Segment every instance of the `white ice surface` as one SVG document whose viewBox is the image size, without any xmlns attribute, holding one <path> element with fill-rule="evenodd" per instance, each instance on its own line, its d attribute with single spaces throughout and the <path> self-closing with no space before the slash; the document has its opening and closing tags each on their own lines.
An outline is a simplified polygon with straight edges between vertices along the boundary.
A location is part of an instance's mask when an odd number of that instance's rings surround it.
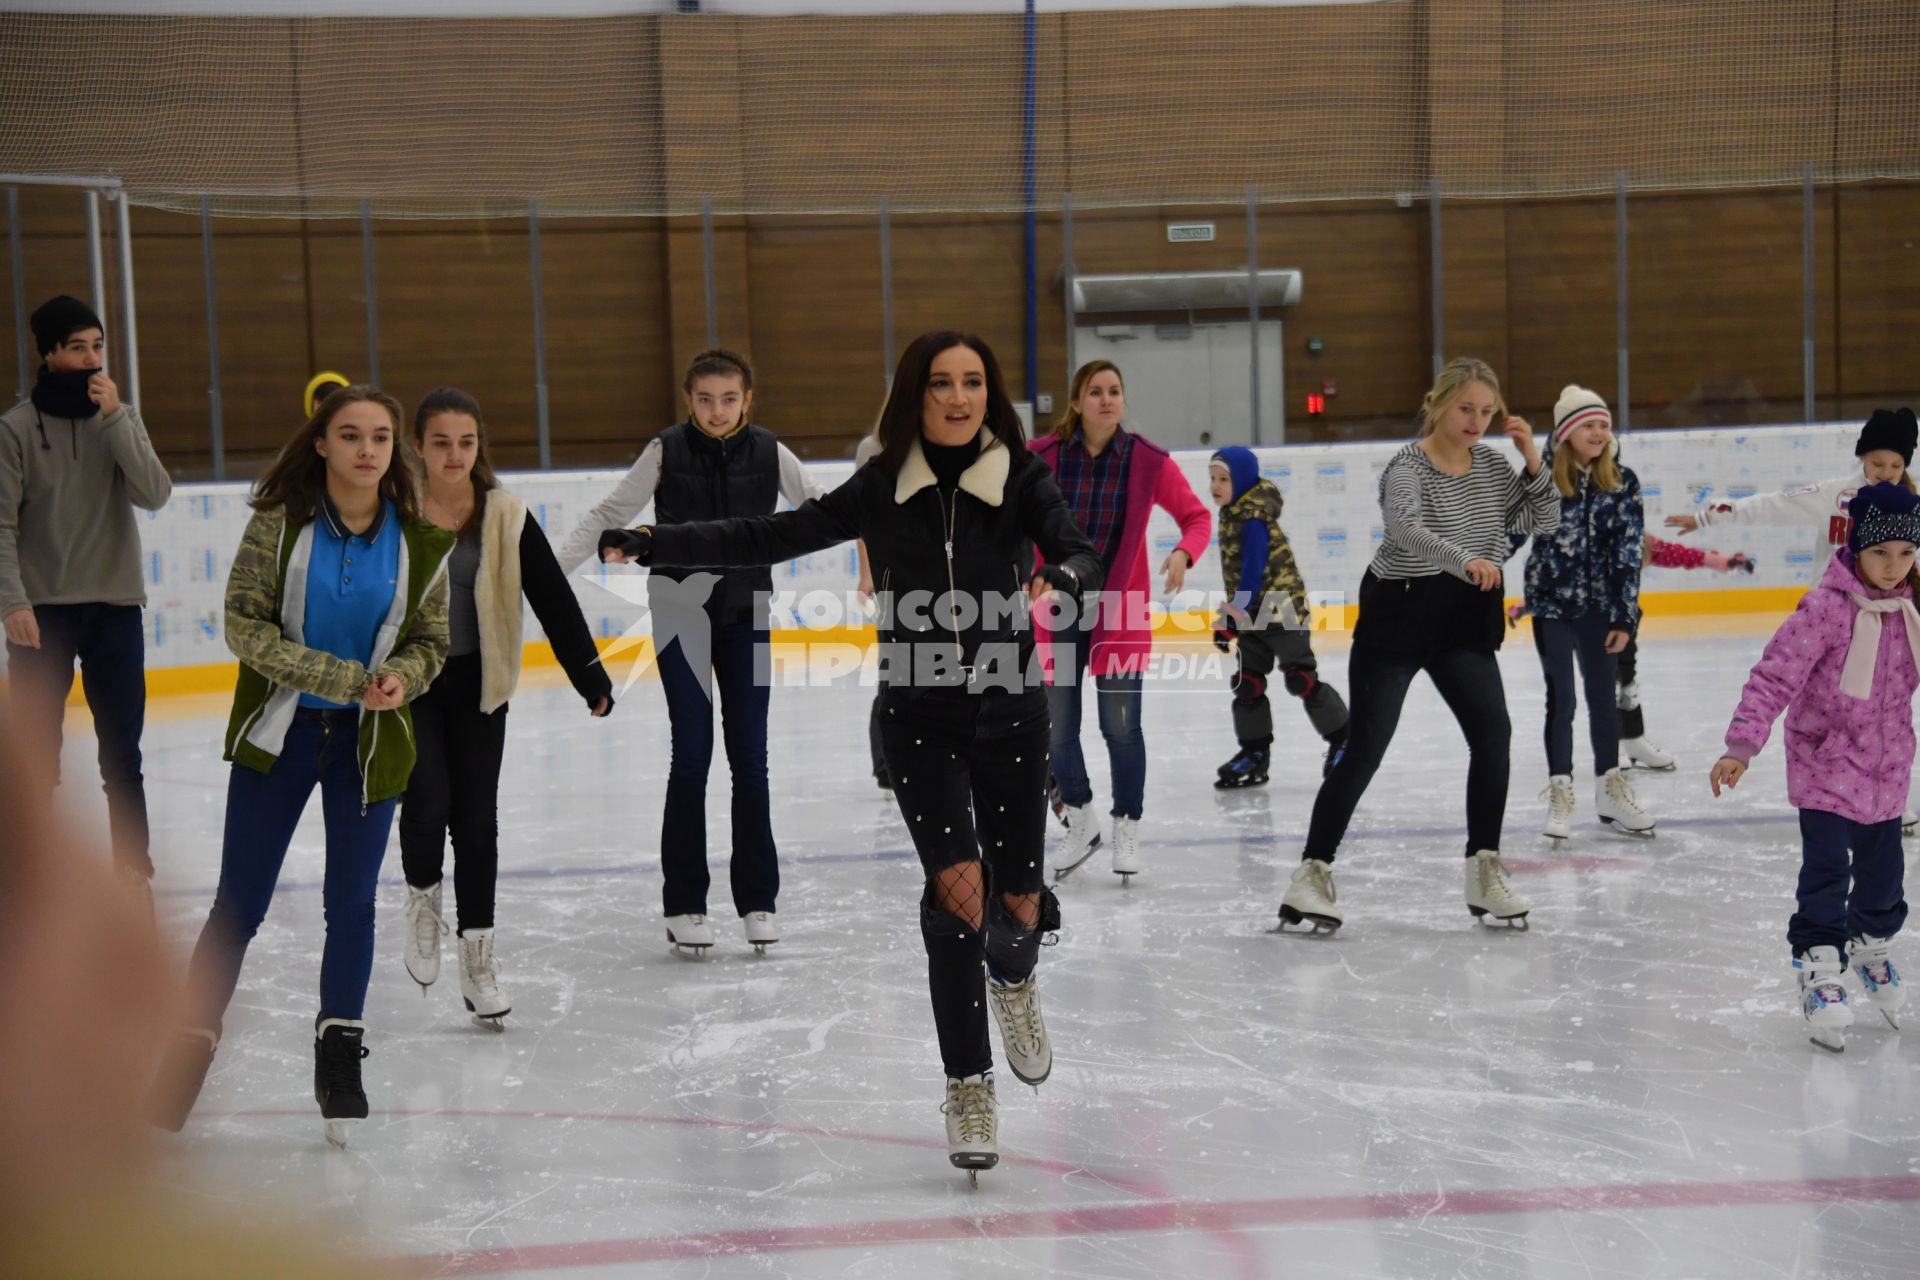
<svg viewBox="0 0 1920 1280">
<path fill-rule="evenodd" d="M 220 1210 L 291 1209 L 377 1254 L 416 1259 L 427 1273 L 694 1276 L 1066 1276 L 1909 1277 L 1920 1273 L 1920 1092 L 1915 1050 L 1864 1010 L 1843 1058 L 1809 1047 L 1795 1009 L 1783 935 L 1799 857 L 1778 751 L 1770 746 L 1737 794 L 1713 801 L 1704 777 L 1760 637 L 1649 639 L 1641 661 L 1651 736 L 1681 758 L 1680 773 L 1637 780 L 1661 827 L 1650 843 L 1598 831 L 1583 781 L 1576 838 L 1555 850 L 1541 836 L 1540 672 L 1524 637 L 1502 657 L 1516 726 L 1505 852 L 1536 926 L 1524 935 L 1476 927 L 1461 904 L 1462 745 L 1458 731 L 1423 681 L 1336 869 L 1349 926 L 1332 941 L 1271 932 L 1317 781 L 1318 750 L 1297 707 L 1281 699 L 1275 781 L 1265 789 L 1219 794 L 1208 784 L 1232 748 L 1225 692 L 1149 694 L 1144 719 L 1151 755 L 1141 877 L 1125 888 L 1097 857 L 1063 887 L 1066 930 L 1039 970 L 1057 1065 L 1038 1094 L 1000 1073 L 1002 1163 L 972 1191 L 943 1155 L 941 1092 L 915 909 L 920 877 L 898 816 L 867 774 L 864 688 L 779 688 L 773 698 L 772 767 L 784 939 L 766 959 L 746 949 L 725 895 L 727 784 L 718 760 L 709 804 L 721 945 L 697 962 L 669 954 L 660 925 L 657 837 L 667 751 L 659 686 L 636 685 L 608 722 L 590 721 L 572 691 L 546 681 L 514 698 L 504 787 L 497 954 L 514 1011 L 503 1036 L 473 1028 L 461 1006 L 454 961 L 425 999 L 402 970 L 398 846 L 389 855 L 368 1021 L 370 1120 L 346 1153 L 327 1148 L 311 1098 L 311 1033 L 321 932 L 319 805 L 302 824 L 271 914 L 250 953 L 213 1075 L 172 1156 L 173 1174 Z M 218 718 L 156 712 L 145 743 L 163 925 L 185 950 L 212 900 L 225 784 Z M 69 744 L 68 778 L 88 779 L 93 745 L 81 726 Z M 1089 716 L 1085 741 L 1101 803 L 1109 797 L 1104 751 Z M 1344 654 L 1330 652 L 1324 673 L 1344 689 Z"/>
</svg>

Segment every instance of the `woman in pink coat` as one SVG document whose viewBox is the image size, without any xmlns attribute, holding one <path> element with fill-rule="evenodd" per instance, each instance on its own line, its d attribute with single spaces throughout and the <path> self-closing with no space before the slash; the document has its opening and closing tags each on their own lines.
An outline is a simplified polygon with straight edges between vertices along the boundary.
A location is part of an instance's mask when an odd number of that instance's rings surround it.
<svg viewBox="0 0 1920 1280">
<path fill-rule="evenodd" d="M 1920 497 L 1892 483 L 1863 487 L 1849 506 L 1852 528 L 1847 547 L 1834 555 L 1820 581 L 1776 633 L 1751 673 L 1726 736 L 1726 753 L 1711 770 L 1713 792 L 1736 784 L 1768 737 L 1771 724 L 1785 709 L 1788 799 L 1800 812 L 1804 858 L 1788 935 L 1798 976 L 1802 1011 L 1814 1043 L 1838 1052 L 1853 1017 L 1842 978 L 1850 964 L 1869 999 L 1894 1027 L 1904 994 L 1890 956 L 1890 941 L 1907 918 L 1900 822 L 1915 757 L 1911 702 L 1920 681 L 1920 615 L 1914 608 L 1916 543 L 1920 543 Z"/>
<path fill-rule="evenodd" d="M 1154 505 L 1169 512 L 1181 528 L 1181 541 L 1159 568 L 1169 594 L 1181 590 L 1186 572 L 1205 551 L 1211 535 L 1211 518 L 1166 450 L 1122 428 L 1126 400 L 1120 370 L 1107 360 L 1085 363 L 1074 375 L 1069 405 L 1048 436 L 1033 443 L 1031 451 L 1049 466 L 1074 518 L 1100 553 L 1106 570 L 1105 589 L 1072 628 L 1055 634 L 1056 650 L 1043 632 L 1042 662 L 1050 664 L 1051 767 L 1068 840 L 1057 870 L 1062 875 L 1083 863 L 1102 841 L 1097 819 L 1088 812 L 1093 793 L 1080 743 L 1082 675 L 1091 669 L 1095 679 L 1100 729 L 1108 747 L 1113 789 L 1112 868 L 1127 877 L 1138 872 L 1137 826 L 1142 814 L 1147 755 L 1140 726 L 1142 681 L 1152 649 L 1147 524 Z"/>
</svg>

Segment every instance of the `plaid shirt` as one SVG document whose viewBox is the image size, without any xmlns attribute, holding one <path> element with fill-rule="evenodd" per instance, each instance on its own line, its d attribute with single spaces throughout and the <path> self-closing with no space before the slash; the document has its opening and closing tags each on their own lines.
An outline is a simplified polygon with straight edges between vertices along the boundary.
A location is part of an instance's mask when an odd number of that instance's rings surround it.
<svg viewBox="0 0 1920 1280">
<path fill-rule="evenodd" d="M 1131 438 L 1124 429 L 1118 429 L 1106 448 L 1097 457 L 1088 453 L 1079 430 L 1056 451 L 1056 482 L 1072 515 L 1100 555 L 1103 563 L 1110 567 L 1117 557 L 1125 516 L 1128 470 Z"/>
</svg>

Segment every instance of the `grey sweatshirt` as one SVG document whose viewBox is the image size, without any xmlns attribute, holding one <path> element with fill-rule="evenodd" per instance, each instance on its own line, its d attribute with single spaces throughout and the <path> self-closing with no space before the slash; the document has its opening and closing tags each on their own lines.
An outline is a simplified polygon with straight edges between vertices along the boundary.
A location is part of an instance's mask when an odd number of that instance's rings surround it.
<svg viewBox="0 0 1920 1280">
<path fill-rule="evenodd" d="M 79 420 L 60 418 L 38 411 L 29 399 L 0 416 L 0 617 L 34 605 L 85 603 L 145 604 L 140 541 L 133 507 L 157 511 L 170 497 L 172 481 L 152 446 L 136 409 L 127 403 L 112 415 Z"/>
</svg>

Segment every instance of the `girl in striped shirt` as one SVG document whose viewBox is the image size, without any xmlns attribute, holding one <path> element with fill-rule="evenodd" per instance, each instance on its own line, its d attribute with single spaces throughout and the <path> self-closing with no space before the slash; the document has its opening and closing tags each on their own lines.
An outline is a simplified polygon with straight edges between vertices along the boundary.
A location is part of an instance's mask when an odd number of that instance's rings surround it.
<svg viewBox="0 0 1920 1280">
<path fill-rule="evenodd" d="M 1413 678 L 1424 671 L 1431 679 L 1466 734 L 1470 755 L 1467 783 L 1466 903 L 1471 913 L 1523 925 L 1529 908 L 1508 889 L 1498 851 L 1508 784 L 1510 725 L 1496 653 L 1503 635 L 1502 565 L 1511 550 L 1510 535 L 1552 531 L 1559 521 L 1560 500 L 1525 419 L 1507 415 L 1494 372 L 1479 359 L 1456 359 L 1446 366 L 1422 403 L 1420 437 L 1395 454 L 1382 473 L 1379 487 L 1385 537 L 1363 579 L 1349 672 L 1351 714 L 1348 744 L 1317 795 L 1302 860 L 1279 907 L 1283 925 L 1308 921 L 1319 931 L 1336 930 L 1344 920 L 1334 892 L 1330 865 L 1353 814 L 1386 753 Z M 1513 440 L 1525 464 L 1520 475 L 1483 438 L 1495 430 Z"/>
</svg>

